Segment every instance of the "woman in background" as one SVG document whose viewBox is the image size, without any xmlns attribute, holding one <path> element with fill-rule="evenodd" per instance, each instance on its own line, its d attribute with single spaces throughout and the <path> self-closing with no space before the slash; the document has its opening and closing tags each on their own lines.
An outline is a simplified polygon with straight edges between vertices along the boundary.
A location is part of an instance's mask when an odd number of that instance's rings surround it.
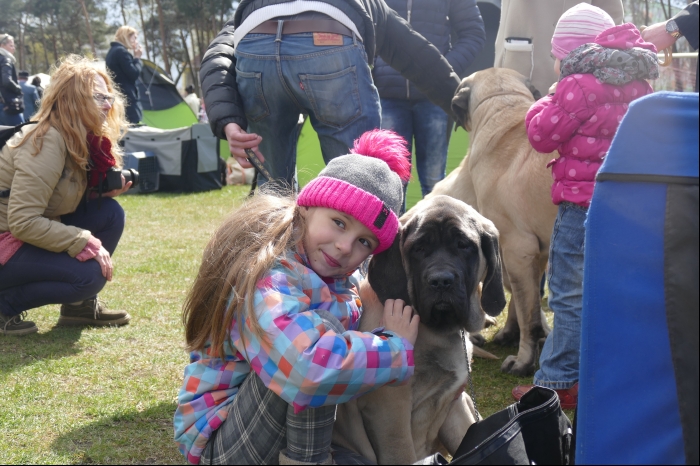
<svg viewBox="0 0 700 466">
<path fill-rule="evenodd" d="M 141 46 L 138 42 L 138 33 L 134 28 L 127 26 L 121 26 L 115 34 L 114 41 L 110 43 L 110 49 L 106 57 L 106 67 L 113 74 L 114 82 L 126 99 L 126 117 L 129 123 L 134 124 L 140 123 L 142 118 L 142 109 L 139 99 L 139 93 L 135 83 L 140 75 L 142 64 L 140 58 L 142 54 Z M 129 50 L 134 51 L 132 55 Z"/>
</svg>

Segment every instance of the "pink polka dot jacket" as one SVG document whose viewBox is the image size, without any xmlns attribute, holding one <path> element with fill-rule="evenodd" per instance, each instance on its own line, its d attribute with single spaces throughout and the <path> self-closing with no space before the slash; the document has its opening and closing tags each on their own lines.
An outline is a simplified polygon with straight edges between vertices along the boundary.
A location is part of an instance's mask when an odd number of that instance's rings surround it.
<svg viewBox="0 0 700 466">
<path fill-rule="evenodd" d="M 618 85 L 605 82 L 591 72 L 570 74 L 561 78 L 554 93 L 543 98 L 533 104 L 526 115 L 526 127 L 529 140 L 535 150 L 546 153 L 557 150 L 560 156 L 549 163 L 554 181 L 551 189 L 553 203 L 557 204 L 566 201 L 585 207 L 589 206 L 593 191 L 595 178 L 620 123 L 631 101 L 653 92 L 650 84 L 643 79 L 633 79 L 624 84 Z M 621 57 L 635 65 L 634 57 L 641 55 L 637 51 L 648 55 L 657 53 L 653 44 L 642 40 L 638 30 L 631 24 L 624 24 L 606 30 L 596 37 L 595 44 L 589 48 L 600 54 L 606 53 L 606 61 L 612 57 L 616 61 Z M 634 77 L 653 78 L 653 72 L 658 73 L 657 67 L 650 72 L 639 73 L 638 65 Z M 607 73 L 595 73 L 602 77 Z M 584 45 L 571 53 L 580 51 Z M 631 53 L 618 53 L 625 50 Z"/>
</svg>

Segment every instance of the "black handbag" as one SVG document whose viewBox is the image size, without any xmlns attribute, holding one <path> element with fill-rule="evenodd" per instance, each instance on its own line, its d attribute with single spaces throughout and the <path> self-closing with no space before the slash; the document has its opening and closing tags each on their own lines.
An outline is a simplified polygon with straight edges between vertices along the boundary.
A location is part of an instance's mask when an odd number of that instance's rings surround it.
<svg viewBox="0 0 700 466">
<path fill-rule="evenodd" d="M 479 464 L 484 465 L 498 464 L 515 465 L 546 464 L 572 464 L 572 432 L 571 423 L 561 408 L 558 396 L 555 391 L 547 388 L 535 386 L 517 402 L 483 420 L 477 422 L 469 428 L 450 464 L 461 465 Z"/>
<path fill-rule="evenodd" d="M 7 113 L 11 115 L 16 115 L 22 113 L 24 110 L 23 97 L 19 96 L 5 101 L 3 110 Z"/>
</svg>

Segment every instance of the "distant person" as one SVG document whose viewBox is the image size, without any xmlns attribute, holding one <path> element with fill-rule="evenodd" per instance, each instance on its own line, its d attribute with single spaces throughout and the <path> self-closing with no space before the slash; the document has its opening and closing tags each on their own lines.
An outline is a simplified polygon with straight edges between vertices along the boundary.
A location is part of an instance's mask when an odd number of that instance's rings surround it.
<svg viewBox="0 0 700 466">
<path fill-rule="evenodd" d="M 680 37 L 685 37 L 694 50 L 698 50 L 699 34 L 699 14 L 698 16 L 699 4 L 698 0 L 690 3 L 682 10 L 672 18 L 666 21 L 654 24 L 643 30 L 641 34 L 644 39 L 652 43 L 661 51 L 672 46 Z M 700 61 L 696 60 L 696 77 L 695 92 L 699 91 L 698 82 L 699 75 L 697 65 L 700 65 Z"/>
<path fill-rule="evenodd" d="M 423 197 L 431 192 L 434 185 L 445 177 L 449 138 L 452 122 L 445 111 L 433 103 L 398 71 L 387 64 L 380 56 L 376 61 L 372 73 L 381 101 L 382 118 L 381 127 L 397 132 L 407 141 L 410 154 L 415 140 L 416 167 Z M 412 28 L 432 43 L 445 57 L 460 77 L 481 50 L 485 40 L 484 24 L 475 0 L 414 0 L 410 3 L 403 0 L 385 0 L 388 6 L 409 22 Z"/>
<path fill-rule="evenodd" d="M 198 119 L 199 121 L 200 107 L 200 100 L 197 96 L 193 85 L 190 84 L 185 87 L 186 95 L 184 99 L 187 104 Z"/>
<path fill-rule="evenodd" d="M 138 33 L 134 28 L 127 26 L 122 26 L 116 32 L 105 60 L 107 69 L 113 73 L 114 81 L 126 99 L 126 118 L 130 124 L 139 124 L 142 119 L 142 108 L 139 98 L 139 93 L 136 82 L 140 75 L 143 66 L 141 62 L 142 50 L 138 40 Z M 128 51 L 133 50 L 133 55 Z"/>
<path fill-rule="evenodd" d="M 551 53 L 555 58 L 553 70 L 561 78 L 550 90 L 550 94 L 534 103 L 528 111 L 525 119 L 528 137 L 533 148 L 542 154 L 558 151 L 559 157 L 550 162 L 553 179 L 551 194 L 553 203 L 559 207 L 551 239 L 548 274 L 549 292 L 549 306 L 554 314 L 554 325 L 543 346 L 533 383 L 557 391 L 563 409 L 573 409 L 577 406 L 581 336 L 581 318 L 583 303 L 583 288 L 585 223 L 593 192 L 596 175 L 609 149 L 616 132 L 631 102 L 653 92 L 648 80 L 658 78 L 658 60 L 655 45 L 644 41 L 636 27 L 630 23 L 615 26 L 612 17 L 599 8 L 583 2 L 566 11 L 558 21 L 551 42 Z M 511 391 L 518 401 L 532 386 L 520 384 Z"/>
<path fill-rule="evenodd" d="M 546 95 L 550 86 L 559 79 L 552 69 L 552 58 L 550 52 L 550 41 L 559 18 L 566 10 L 577 3 L 587 3 L 602 9 L 610 15 L 617 26 L 624 21 L 623 0 L 586 0 L 573 2 L 565 0 L 502 0 L 501 9 L 500 24 L 495 46 L 496 51 L 494 66 L 500 68 L 508 68 L 517 71 L 529 79 L 533 85 L 542 95 Z"/>
<path fill-rule="evenodd" d="M 31 117 L 35 114 L 38 108 L 38 102 L 40 101 L 40 97 L 35 86 L 27 82 L 29 75 L 28 71 L 21 70 L 18 74 L 18 81 L 23 93 L 24 110 L 23 115 L 25 121 L 29 121 Z"/>
<path fill-rule="evenodd" d="M 112 256 L 123 232 L 125 215 L 119 203 L 113 199 L 130 188 L 131 181 L 125 184 L 122 175 L 121 187 L 103 193 L 101 188 L 107 169 L 120 166 L 122 153 L 117 142 L 126 129 L 122 99 L 115 90 L 108 74 L 97 69 L 85 58 L 70 54 L 53 73 L 51 84 L 44 94 L 44 102 L 35 117 L 37 123 L 28 125 L 10 139 L 0 153 L 0 283 L 0 335 L 22 335 L 37 332 L 36 324 L 25 319 L 26 311 L 49 304 L 61 304 L 58 325 L 122 326 L 130 321 L 129 313 L 110 310 L 96 296 L 113 276 Z"/>
<path fill-rule="evenodd" d="M 36 88 L 38 96 L 39 96 L 39 102 L 43 98 L 43 94 L 44 90 L 41 79 L 39 76 L 35 76 L 32 80 L 31 84 Z"/>
<path fill-rule="evenodd" d="M 451 100 L 460 81 L 456 73 L 441 53 L 382 0 L 320 0 L 316 1 L 242 0 L 233 17 L 211 43 L 202 61 L 200 72 L 202 92 L 212 130 L 217 137 L 228 140 L 231 152 L 243 168 L 250 168 L 244 149 L 251 148 L 274 179 L 294 187 L 296 166 L 296 148 L 299 132 L 299 113 L 307 114 L 318 136 L 325 163 L 345 153 L 359 135 L 381 126 L 381 112 L 379 96 L 369 69 L 379 56 L 390 66 L 401 71 L 401 79 L 408 79 L 435 104 L 451 115 Z M 259 173 L 258 184 L 262 185 L 268 179 Z"/>
<path fill-rule="evenodd" d="M 15 48 L 14 38 L 8 34 L 0 34 L 0 101 L 0 125 L 9 126 L 13 126 L 21 124 L 24 120 L 23 115 L 23 99 L 21 87 L 18 82 L 18 78 L 15 66 L 17 61 L 14 56 Z"/>
</svg>

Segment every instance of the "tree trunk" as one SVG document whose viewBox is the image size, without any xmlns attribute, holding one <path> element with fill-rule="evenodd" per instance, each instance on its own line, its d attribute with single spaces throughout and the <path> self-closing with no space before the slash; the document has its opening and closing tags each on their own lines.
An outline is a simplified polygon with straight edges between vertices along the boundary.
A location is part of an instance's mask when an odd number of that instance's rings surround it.
<svg viewBox="0 0 700 466">
<path fill-rule="evenodd" d="M 86 25 L 88 37 L 93 55 L 93 59 L 97 57 L 95 46 L 89 19 L 89 15 L 87 10 L 86 5 L 84 0 L 78 0 L 81 5 Z"/>
<path fill-rule="evenodd" d="M 66 51 L 66 44 L 64 39 L 63 30 L 57 14 L 54 14 L 54 19 L 56 23 L 58 31 L 59 31 L 59 36 L 61 44 L 61 47 L 62 51 Z M 59 57 L 58 53 L 56 50 L 54 59 L 57 61 Z"/>
<path fill-rule="evenodd" d="M 120 4 L 121 12 L 123 20 L 123 25 L 125 25 L 127 24 L 127 20 L 124 5 L 124 1 L 126 0 L 120 0 Z"/>
<path fill-rule="evenodd" d="M 140 18 L 141 22 L 141 28 L 143 32 L 143 36 L 146 55 L 147 59 L 151 60 L 149 51 L 148 38 L 146 31 L 145 25 L 142 8 L 142 2 L 141 0 L 137 0 L 139 11 Z"/>
<path fill-rule="evenodd" d="M 20 19 L 18 39 L 18 43 L 16 49 L 18 53 L 18 59 L 19 69 L 22 70 L 26 68 L 25 59 L 24 33 L 26 26 L 25 18 L 24 13 L 20 13 Z"/>
<path fill-rule="evenodd" d="M 50 66 L 48 57 L 47 48 L 46 35 L 44 30 L 43 23 L 42 19 L 40 17 L 39 23 L 42 40 L 43 41 L 41 41 L 44 54 L 45 64 L 45 69 L 48 70 Z"/>
<path fill-rule="evenodd" d="M 189 52 L 187 42 L 182 29 L 179 30 L 180 36 L 185 54 L 186 64 L 189 67 L 193 85 L 194 85 L 197 95 L 201 95 L 200 92 L 199 80 L 197 79 L 197 75 L 194 68 Z"/>
<path fill-rule="evenodd" d="M 165 67 L 166 74 L 170 77 L 170 64 L 168 59 L 166 38 L 165 33 L 164 19 L 161 0 L 156 0 L 158 9 L 159 27 L 161 39 L 162 47 L 161 51 L 163 60 Z"/>
</svg>

